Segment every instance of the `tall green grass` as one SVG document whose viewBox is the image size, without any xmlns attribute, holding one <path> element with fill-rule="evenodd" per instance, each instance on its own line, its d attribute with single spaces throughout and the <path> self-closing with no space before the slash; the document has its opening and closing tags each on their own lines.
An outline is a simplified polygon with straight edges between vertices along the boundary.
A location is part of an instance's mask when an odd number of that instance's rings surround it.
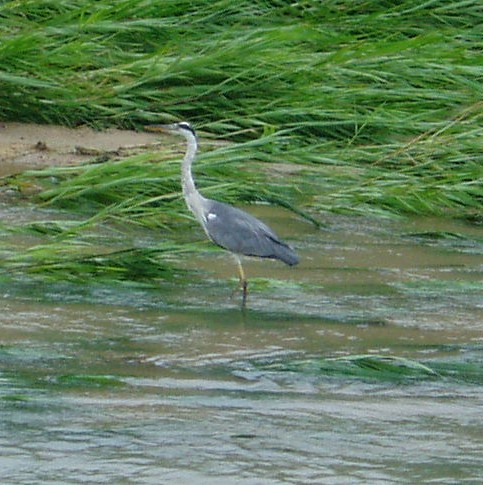
<svg viewBox="0 0 483 485">
<path fill-rule="evenodd" d="M 8 1 L 1 4 L 2 41 L 0 45 L 0 116 L 4 119 L 78 125 L 137 127 L 151 121 L 187 119 L 212 134 L 240 142 L 271 133 L 286 134 L 263 155 L 266 160 L 309 165 L 310 180 L 307 205 L 317 210 L 436 213 L 475 217 L 481 208 L 482 92 L 483 43 L 480 31 L 483 15 L 478 1 L 426 2 L 326 1 L 283 2 L 243 1 L 235 5 L 227 0 L 166 2 L 122 1 L 32 1 L 24 2 Z"/>
<path fill-rule="evenodd" d="M 59 123 L 70 126 L 85 124 L 100 128 L 108 126 L 139 128 L 146 123 L 184 119 L 191 121 L 207 137 L 222 138 L 232 144 L 211 151 L 200 164 L 198 174 L 209 195 L 225 200 L 262 200 L 309 212 L 320 221 L 325 211 L 355 214 L 438 214 L 481 222 L 483 203 L 483 105 L 482 101 L 483 49 L 483 12 L 479 0 L 421 2 L 414 0 L 395 2 L 334 0 L 293 2 L 257 0 L 253 1 L 201 0 L 173 2 L 61 0 L 4 1 L 0 6 L 0 117 L 5 120 Z M 172 156 L 150 154 L 72 169 L 61 168 L 28 175 L 46 184 L 41 200 L 72 209 L 84 208 L 91 218 L 173 228 L 172 221 L 187 220 L 179 195 L 178 171 Z M 272 161 L 298 167 L 275 179 Z"/>
</svg>

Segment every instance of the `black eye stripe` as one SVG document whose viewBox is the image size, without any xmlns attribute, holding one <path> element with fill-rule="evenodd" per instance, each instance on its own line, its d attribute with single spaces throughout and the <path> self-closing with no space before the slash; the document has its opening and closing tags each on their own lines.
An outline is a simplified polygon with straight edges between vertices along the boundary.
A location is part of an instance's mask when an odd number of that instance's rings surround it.
<svg viewBox="0 0 483 485">
<path fill-rule="evenodd" d="M 191 132 L 191 133 L 195 134 L 195 132 L 194 130 L 189 123 L 184 122 L 180 122 L 179 124 L 178 122 L 178 127 L 182 129 L 184 129 Z"/>
</svg>

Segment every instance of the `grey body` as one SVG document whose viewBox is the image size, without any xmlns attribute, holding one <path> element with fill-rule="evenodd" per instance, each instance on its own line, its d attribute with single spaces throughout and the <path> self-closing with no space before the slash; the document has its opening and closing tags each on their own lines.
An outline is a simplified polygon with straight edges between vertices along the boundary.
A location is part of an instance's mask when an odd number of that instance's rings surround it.
<svg viewBox="0 0 483 485">
<path fill-rule="evenodd" d="M 239 209 L 226 204 L 205 198 L 205 210 L 206 226 L 205 230 L 210 239 L 217 245 L 238 255 L 253 256 L 280 260 L 289 265 L 296 265 L 300 261 L 294 251 L 284 242 L 265 224 L 251 215 Z"/>
<path fill-rule="evenodd" d="M 237 257 L 240 279 L 243 289 L 243 305 L 245 304 L 247 291 L 247 282 L 239 256 L 254 256 L 264 258 L 277 259 L 289 265 L 296 265 L 299 261 L 298 257 L 292 249 L 284 242 L 265 224 L 253 216 L 239 209 L 226 204 L 203 197 L 196 188 L 192 174 L 191 169 L 197 150 L 197 140 L 193 128 L 185 122 L 168 125 L 156 125 L 146 127 L 151 131 L 163 131 L 182 134 L 187 142 L 187 150 L 183 160 L 182 169 L 182 182 L 183 194 L 188 207 L 193 213 L 203 228 L 208 237 L 217 245 L 231 252 Z"/>
</svg>

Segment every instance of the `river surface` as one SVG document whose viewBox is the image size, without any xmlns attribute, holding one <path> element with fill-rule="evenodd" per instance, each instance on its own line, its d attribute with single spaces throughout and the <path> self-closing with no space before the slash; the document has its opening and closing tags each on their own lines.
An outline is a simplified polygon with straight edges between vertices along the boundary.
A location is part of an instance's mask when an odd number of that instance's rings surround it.
<svg viewBox="0 0 483 485">
<path fill-rule="evenodd" d="M 302 263 L 293 269 L 271 261 L 247 261 L 245 268 L 251 281 L 247 310 L 239 309 L 240 294 L 233 295 L 236 268 L 231 258 L 221 252 L 186 258 L 186 269 L 196 270 L 191 283 L 160 283 L 159 288 L 94 284 L 87 287 L 60 282 L 37 287 L 22 283 L 2 283 L 0 325 L 0 480 L 2 484 L 256 484 L 483 484 L 483 232 L 481 228 L 443 219 L 376 220 L 332 217 L 326 229 L 318 229 L 270 207 L 251 209 L 297 247 Z M 422 364 L 477 369 L 470 380 L 463 372 L 424 379 L 381 378 L 328 370 L 316 363 L 363 355 L 404 359 Z"/>
</svg>

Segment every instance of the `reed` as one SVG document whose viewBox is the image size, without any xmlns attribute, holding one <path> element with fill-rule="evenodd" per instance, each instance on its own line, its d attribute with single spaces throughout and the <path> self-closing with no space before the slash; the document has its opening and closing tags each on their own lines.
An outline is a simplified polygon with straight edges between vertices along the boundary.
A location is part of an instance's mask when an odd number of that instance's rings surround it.
<svg viewBox="0 0 483 485">
<path fill-rule="evenodd" d="M 264 202 L 281 204 L 320 224 L 325 212 L 372 215 L 417 214 L 450 215 L 481 224 L 483 193 L 483 116 L 481 88 L 483 42 L 480 31 L 483 15 L 479 1 L 390 2 L 331 0 L 324 2 L 240 1 L 235 5 L 227 0 L 164 2 L 127 1 L 31 0 L 27 2 L 7 1 L 0 5 L 2 40 L 0 47 L 0 117 L 5 120 L 59 123 L 70 126 L 85 124 L 100 128 L 111 126 L 139 128 L 146 123 L 187 119 L 200 129 L 204 140 L 225 139 L 224 146 L 208 146 L 196 170 L 206 194 L 227 201 Z M 87 220 L 75 227 L 78 232 L 101 222 L 129 223 L 172 230 L 188 220 L 179 196 L 177 156 L 170 150 L 73 168 L 52 168 L 41 173 L 27 173 L 9 183 L 30 179 L 38 180 L 45 189 L 37 200 L 84 214 Z M 283 177 L 273 177 L 275 163 L 288 167 Z"/>
</svg>

